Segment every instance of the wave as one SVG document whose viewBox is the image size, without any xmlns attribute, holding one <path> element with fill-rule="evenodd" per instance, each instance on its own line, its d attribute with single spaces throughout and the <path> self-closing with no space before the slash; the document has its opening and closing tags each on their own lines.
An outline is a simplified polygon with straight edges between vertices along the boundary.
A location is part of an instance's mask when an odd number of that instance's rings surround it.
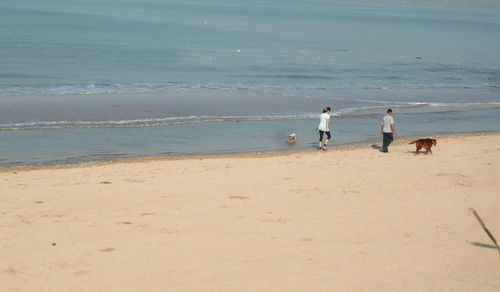
<svg viewBox="0 0 500 292">
<path fill-rule="evenodd" d="M 191 116 L 175 117 L 153 118 L 121 120 L 87 121 L 82 120 L 70 121 L 65 120 L 55 121 L 42 121 L 30 122 L 10 123 L 0 124 L 0 130 L 19 130 L 42 129 L 82 128 L 116 128 L 139 127 L 149 127 L 166 126 L 182 124 L 190 124 L 214 122 L 230 122 L 253 121 L 293 120 L 316 118 L 319 116 L 315 114 L 313 115 L 286 115 L 264 116 Z"/>
<path fill-rule="evenodd" d="M 43 86 L 33 86 L 29 87 L 19 86 L 0 87 L 0 96 L 28 96 L 73 95 L 96 95 L 129 94 L 144 94 L 163 93 L 176 90 L 253 90 L 257 91 L 268 90 L 323 90 L 346 89 L 368 89 L 379 90 L 402 89 L 473 89 L 498 88 L 498 86 L 490 83 L 468 84 L 439 83 L 427 84 L 392 84 L 387 85 L 360 83 L 345 83 L 333 85 L 305 85 L 301 84 L 287 85 L 251 84 L 225 84 L 221 83 L 201 84 L 167 83 L 163 84 L 138 83 L 136 84 L 97 84 L 75 85 Z M 293 77 L 311 79 L 311 77 L 298 76 Z"/>
<path fill-rule="evenodd" d="M 49 129 L 74 129 L 97 128 L 132 128 L 169 126 L 185 124 L 195 124 L 219 122 L 241 122 L 264 121 L 304 120 L 313 119 L 318 119 L 319 114 L 315 113 L 291 115 L 271 115 L 261 116 L 257 115 L 237 116 L 228 115 L 214 116 L 205 115 L 203 116 L 187 116 L 137 119 L 119 120 L 69 120 L 47 121 L 36 121 L 12 123 L 4 123 L 0 124 L 0 130 L 26 130 Z M 398 108 L 399 112 L 412 113 L 450 111 L 463 109 L 491 109 L 500 108 L 500 102 L 476 103 L 450 103 L 428 102 L 392 102 L 386 101 L 394 108 Z M 381 109 L 387 108 L 386 102 L 380 101 L 384 105 L 351 107 L 337 110 L 332 113 L 332 116 L 341 118 L 346 117 L 377 115 L 381 114 Z"/>
</svg>

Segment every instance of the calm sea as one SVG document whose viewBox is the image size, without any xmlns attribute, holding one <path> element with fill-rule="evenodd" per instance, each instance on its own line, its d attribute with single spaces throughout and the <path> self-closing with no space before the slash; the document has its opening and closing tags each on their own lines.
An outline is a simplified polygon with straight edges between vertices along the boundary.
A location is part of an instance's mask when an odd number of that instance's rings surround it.
<svg viewBox="0 0 500 292">
<path fill-rule="evenodd" d="M 324 106 L 333 107 L 334 145 L 379 142 L 378 127 L 386 108 L 392 107 L 402 137 L 425 136 L 458 133 L 500 131 L 500 7 L 483 8 L 385 4 L 372 1 L 368 4 L 318 0 L 214 0 L 210 1 L 192 0 L 173 1 L 151 0 L 44 0 L 1 0 L 0 5 L 0 166 L 69 163 L 157 155 L 228 153 L 311 148 L 316 145 L 318 116 Z M 290 148 L 285 141 L 288 132 L 297 133 L 298 143 Z"/>
</svg>

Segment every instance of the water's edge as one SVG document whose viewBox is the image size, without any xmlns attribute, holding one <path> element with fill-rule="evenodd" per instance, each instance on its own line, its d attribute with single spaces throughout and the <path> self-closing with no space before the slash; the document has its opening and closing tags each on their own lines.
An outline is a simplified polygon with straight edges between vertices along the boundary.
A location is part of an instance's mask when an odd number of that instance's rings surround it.
<svg viewBox="0 0 500 292">
<path fill-rule="evenodd" d="M 259 158 L 314 153 L 319 152 L 314 148 L 300 148 L 284 150 L 277 150 L 257 152 L 255 151 L 247 151 L 204 154 L 175 154 L 139 156 L 120 158 L 113 160 L 100 160 L 80 162 L 76 163 L 58 164 L 47 163 L 42 165 L 26 165 L 0 166 L 0 173 L 25 171 L 44 170 L 49 169 L 53 170 L 62 169 L 83 168 L 118 164 L 125 163 L 136 163 L 158 161 L 195 160 L 214 159 L 243 158 Z M 500 135 L 500 131 L 482 131 L 480 132 L 468 132 L 447 134 L 431 135 L 436 138 L 453 139 L 482 136 L 493 136 Z M 362 149 L 375 146 L 379 146 L 380 142 L 372 143 L 366 142 L 357 142 L 341 144 L 329 148 L 328 152 Z M 395 140 L 392 145 L 400 145 L 422 137 L 414 136 Z M 375 147 L 373 150 L 378 151 Z"/>
</svg>

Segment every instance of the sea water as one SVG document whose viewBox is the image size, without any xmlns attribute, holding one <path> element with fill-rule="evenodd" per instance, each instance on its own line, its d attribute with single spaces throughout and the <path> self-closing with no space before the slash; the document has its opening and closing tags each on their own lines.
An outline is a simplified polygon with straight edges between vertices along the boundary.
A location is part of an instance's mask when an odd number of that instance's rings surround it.
<svg viewBox="0 0 500 292">
<path fill-rule="evenodd" d="M 160 155 L 230 153 L 312 148 L 316 145 L 319 114 L 325 106 L 333 107 L 333 145 L 360 143 L 380 143 L 378 131 L 381 118 L 387 108 L 392 107 L 401 137 L 432 136 L 440 134 L 500 131 L 500 9 L 497 4 L 485 7 L 433 5 L 412 5 L 389 2 L 330 1 L 186 0 L 181 1 L 141 0 L 22 1 L 2 0 L 0 4 L 0 166 L 66 163 Z M 289 132 L 297 133 L 298 141 L 293 147 L 285 143 Z"/>
</svg>

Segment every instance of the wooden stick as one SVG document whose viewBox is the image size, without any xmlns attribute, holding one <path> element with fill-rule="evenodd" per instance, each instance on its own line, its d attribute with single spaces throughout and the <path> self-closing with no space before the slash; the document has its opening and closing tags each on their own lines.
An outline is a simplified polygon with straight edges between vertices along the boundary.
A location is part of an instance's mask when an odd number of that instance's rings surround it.
<svg viewBox="0 0 500 292">
<path fill-rule="evenodd" d="M 470 209 L 480 224 L 483 229 L 487 234 L 491 240 L 492 240 L 499 252 L 499 257 L 500 255 L 500 248 L 496 240 L 492 234 L 491 233 L 486 226 L 483 221 L 478 214 L 473 208 L 470 208 Z"/>
</svg>

